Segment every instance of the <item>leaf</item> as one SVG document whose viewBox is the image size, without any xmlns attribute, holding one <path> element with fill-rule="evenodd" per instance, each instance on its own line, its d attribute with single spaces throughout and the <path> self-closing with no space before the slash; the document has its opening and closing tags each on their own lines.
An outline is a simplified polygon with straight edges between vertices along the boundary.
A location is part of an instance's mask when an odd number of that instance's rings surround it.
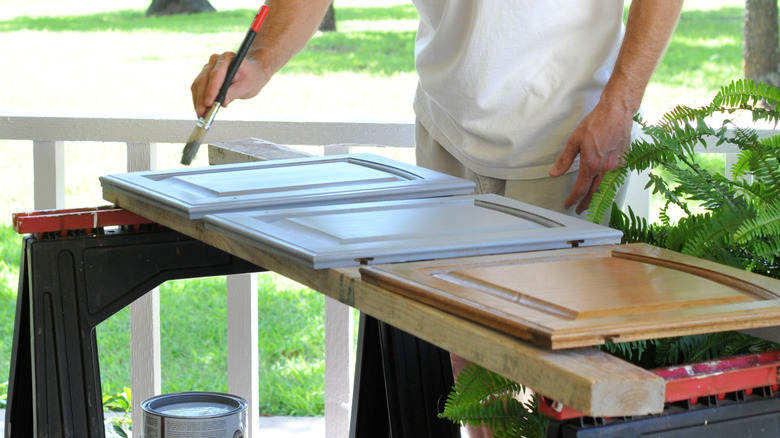
<svg viewBox="0 0 780 438">
<path fill-rule="evenodd" d="M 474 364 L 469 364 L 460 373 L 445 403 L 444 410 L 439 416 L 463 425 L 481 426 L 485 425 L 494 430 L 496 436 L 515 436 L 512 431 L 522 431 L 523 436 L 543 438 L 547 420 L 545 415 L 538 413 L 538 403 L 536 399 L 529 405 L 519 402 L 516 398 L 524 393 L 525 389 L 520 385 Z"/>
</svg>

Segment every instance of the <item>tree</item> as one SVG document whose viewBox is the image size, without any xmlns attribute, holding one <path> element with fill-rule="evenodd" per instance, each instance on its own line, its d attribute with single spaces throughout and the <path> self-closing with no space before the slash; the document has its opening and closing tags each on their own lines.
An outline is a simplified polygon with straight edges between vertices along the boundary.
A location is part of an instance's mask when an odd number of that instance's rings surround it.
<svg viewBox="0 0 780 438">
<path fill-rule="evenodd" d="M 335 10 L 332 3 L 331 3 L 319 27 L 319 31 L 336 31 L 336 25 Z"/>
<path fill-rule="evenodd" d="M 146 12 L 146 16 L 157 16 L 181 14 L 186 14 L 204 12 L 215 12 L 216 10 L 209 2 L 208 0 L 153 0 Z"/>
<path fill-rule="evenodd" d="M 777 0 L 746 0 L 744 28 L 743 63 L 744 77 L 776 86 L 780 86 L 780 73 L 778 65 L 780 61 L 780 51 L 778 47 L 778 5 Z"/>
</svg>

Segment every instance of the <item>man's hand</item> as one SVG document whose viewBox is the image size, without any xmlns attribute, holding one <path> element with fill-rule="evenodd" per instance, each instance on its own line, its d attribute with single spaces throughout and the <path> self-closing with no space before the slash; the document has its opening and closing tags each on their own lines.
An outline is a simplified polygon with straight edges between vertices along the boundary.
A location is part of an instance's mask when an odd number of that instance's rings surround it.
<svg viewBox="0 0 780 438">
<path fill-rule="evenodd" d="M 633 116 L 637 112 L 647 85 L 668 43 L 681 11 L 683 0 L 632 0 L 627 21 L 625 36 L 612 73 L 597 105 L 580 123 L 567 142 L 563 152 L 548 174 L 553 177 L 562 175 L 570 168 L 576 156 L 580 154 L 580 171 L 574 187 L 565 202 L 566 209 L 577 204 L 576 210 L 578 214 L 586 210 L 605 173 L 618 167 L 622 161 L 622 156 L 629 146 Z"/>
<path fill-rule="evenodd" d="M 222 106 L 226 106 L 235 99 L 248 99 L 257 95 L 275 73 L 303 48 L 317 29 L 329 5 L 332 0 L 265 0 L 270 10 L 268 18 L 258 32 L 253 44 L 237 71 Z M 194 108 L 199 118 L 212 106 L 227 73 L 228 66 L 235 55 L 233 51 L 212 55 L 207 63 L 192 83 L 191 88 Z"/>
<path fill-rule="evenodd" d="M 204 115 L 214 102 L 225 79 L 230 62 L 235 56 L 235 52 L 226 52 L 224 53 L 211 55 L 209 61 L 197 76 L 191 86 L 193 105 L 198 116 Z M 239 67 L 229 88 L 222 106 L 227 107 L 229 103 L 236 99 L 248 99 L 256 96 L 270 79 L 270 74 L 264 74 L 253 59 L 246 57 Z"/>
<path fill-rule="evenodd" d="M 587 209 L 593 196 L 597 191 L 605 173 L 620 166 L 623 161 L 623 155 L 630 145 L 633 114 L 627 116 L 625 112 L 600 104 L 583 119 L 569 138 L 563 151 L 549 172 L 550 177 L 557 177 L 563 175 L 572 165 L 577 156 L 580 155 L 579 173 L 572 191 L 564 202 L 565 209 L 576 205 L 575 213 L 580 214 Z"/>
</svg>

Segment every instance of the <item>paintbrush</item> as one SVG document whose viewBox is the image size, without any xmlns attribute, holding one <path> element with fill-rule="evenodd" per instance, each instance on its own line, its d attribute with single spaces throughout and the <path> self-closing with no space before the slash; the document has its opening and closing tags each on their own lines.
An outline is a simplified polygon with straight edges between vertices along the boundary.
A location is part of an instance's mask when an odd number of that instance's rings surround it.
<svg viewBox="0 0 780 438">
<path fill-rule="evenodd" d="M 183 150 L 181 163 L 185 165 L 190 165 L 196 155 L 202 141 L 213 122 L 220 106 L 224 100 L 229 87 L 242 61 L 249 49 L 258 31 L 266 17 L 269 9 L 267 5 L 263 5 L 259 10 L 254 19 L 251 26 L 236 54 L 229 65 L 224 82 L 214 102 L 205 115 L 199 118 L 196 127 L 189 138 Z"/>
</svg>

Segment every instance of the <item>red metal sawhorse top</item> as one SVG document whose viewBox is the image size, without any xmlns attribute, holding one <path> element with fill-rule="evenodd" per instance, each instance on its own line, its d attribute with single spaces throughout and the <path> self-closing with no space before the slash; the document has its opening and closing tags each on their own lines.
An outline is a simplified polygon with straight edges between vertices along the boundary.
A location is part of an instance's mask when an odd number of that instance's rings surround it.
<svg viewBox="0 0 780 438">
<path fill-rule="evenodd" d="M 134 228 L 143 225 L 155 223 L 150 220 L 129 211 L 113 206 L 103 206 L 91 208 L 63 209 L 43 210 L 13 214 L 13 226 L 15 231 L 20 234 L 35 234 L 42 235 L 46 233 L 59 233 L 59 235 L 64 236 L 73 231 L 82 230 L 88 234 L 105 227 L 122 226 Z"/>
</svg>

